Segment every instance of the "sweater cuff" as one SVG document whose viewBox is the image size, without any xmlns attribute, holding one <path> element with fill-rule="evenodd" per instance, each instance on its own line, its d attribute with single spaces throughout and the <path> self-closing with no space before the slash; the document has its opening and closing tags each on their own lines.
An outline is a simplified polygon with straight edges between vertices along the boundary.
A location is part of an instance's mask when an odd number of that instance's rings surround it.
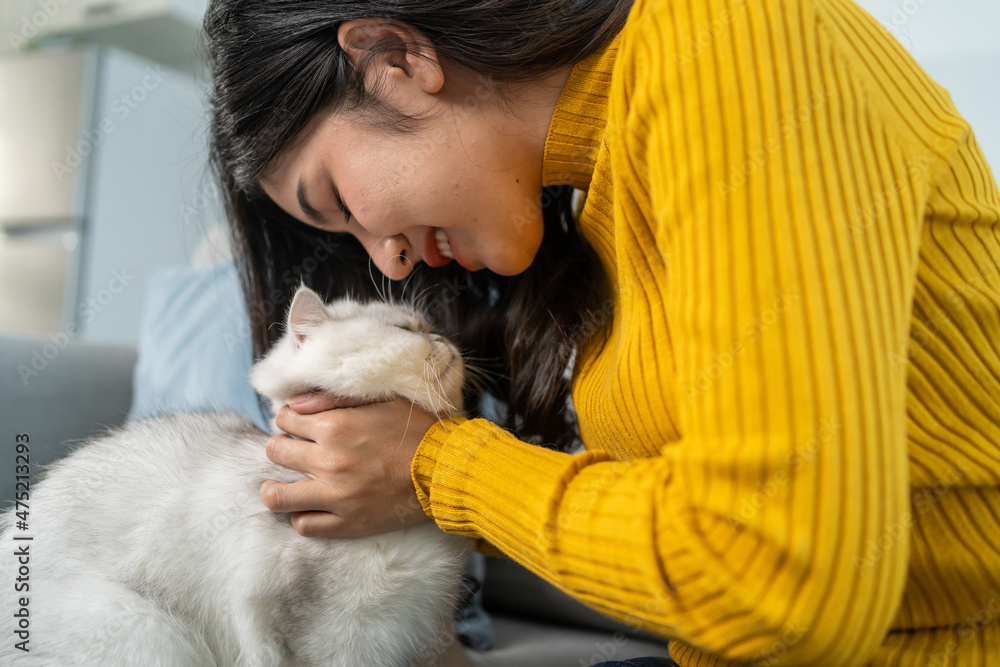
<svg viewBox="0 0 1000 667">
<path fill-rule="evenodd" d="M 429 517 L 435 518 L 431 500 L 431 489 L 434 484 L 439 463 L 443 458 L 448 460 L 443 465 L 443 470 L 456 465 L 456 461 L 468 462 L 476 453 L 469 450 L 470 445 L 473 450 L 491 436 L 495 436 L 492 429 L 500 428 L 485 419 L 471 420 L 463 418 L 454 418 L 437 422 L 428 430 L 417 449 L 411 468 L 411 473 L 418 498 L 422 508 Z M 508 558 L 508 554 L 486 539 L 470 535 L 475 550 L 489 556 Z M 455 474 L 445 474 L 447 481 L 442 485 L 446 490 L 455 489 Z M 453 435 L 459 442 L 453 451 L 445 451 L 448 446 L 449 440 Z M 462 479 L 465 475 L 459 475 L 457 479 Z"/>
<path fill-rule="evenodd" d="M 463 418 L 453 418 L 439 421 L 432 426 L 424 436 L 415 453 L 411 466 L 411 475 L 419 501 L 424 512 L 433 519 L 430 498 L 430 488 L 439 453 L 445 445 L 449 436 L 454 429 L 469 420 Z"/>
<path fill-rule="evenodd" d="M 499 426 L 485 419 L 457 419 L 438 422 L 425 435 L 414 457 L 411 472 L 422 508 L 446 532 L 488 541 L 507 554 L 518 554 L 517 560 L 527 565 L 538 560 L 541 554 L 558 540 L 557 514 L 568 484 L 582 468 L 609 457 L 603 452 L 587 452 L 572 456 L 523 442 Z M 569 511 L 578 512 L 577 502 Z M 578 516 L 568 523 L 579 523 Z"/>
</svg>

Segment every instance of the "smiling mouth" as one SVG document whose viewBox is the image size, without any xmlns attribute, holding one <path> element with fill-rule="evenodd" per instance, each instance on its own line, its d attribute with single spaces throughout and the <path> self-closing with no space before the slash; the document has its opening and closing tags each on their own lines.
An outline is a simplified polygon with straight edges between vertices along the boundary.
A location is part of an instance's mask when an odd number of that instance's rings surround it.
<svg viewBox="0 0 1000 667">
<path fill-rule="evenodd" d="M 455 259 L 450 243 L 445 232 L 441 229 L 437 229 L 435 232 L 435 238 L 436 246 L 441 255 L 449 259 Z"/>
<path fill-rule="evenodd" d="M 425 236 L 423 244 L 423 259 L 427 265 L 434 268 L 439 267 L 454 261 L 454 254 L 446 235 L 440 228 L 432 228 Z M 443 243 L 439 238 L 444 237 Z"/>
</svg>

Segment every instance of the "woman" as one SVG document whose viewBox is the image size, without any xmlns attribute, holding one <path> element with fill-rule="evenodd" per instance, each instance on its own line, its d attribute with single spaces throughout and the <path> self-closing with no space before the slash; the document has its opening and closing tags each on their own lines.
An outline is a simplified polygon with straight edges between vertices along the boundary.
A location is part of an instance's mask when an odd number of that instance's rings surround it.
<svg viewBox="0 0 1000 667">
<path fill-rule="evenodd" d="M 332 295 L 379 288 L 421 295 L 446 332 L 483 360 L 512 432 L 480 418 L 442 422 L 399 401 L 340 410 L 335 397 L 301 396 L 279 412 L 276 423 L 289 434 L 269 441 L 268 456 L 311 477 L 294 485 L 264 484 L 261 499 L 274 511 L 292 512 L 295 529 L 310 536 L 363 536 L 433 519 L 445 530 L 486 542 L 596 609 L 670 639 L 677 664 L 986 665 L 1000 648 L 1000 354 L 994 341 L 1000 330 L 1000 194 L 970 129 L 943 92 L 874 20 L 849 0 L 670 0 L 477 3 L 214 0 L 206 19 L 214 70 L 213 150 L 245 263 L 248 303 L 260 316 L 257 345 L 267 347 L 273 323 L 299 276 Z M 573 455 L 527 443 L 572 444 L 563 370 L 572 361 L 571 388 L 585 452 Z M 335 234 L 328 261 L 307 263 L 327 237 L 309 229 Z M 568 185 L 587 193 L 582 209 L 571 218 Z M 373 281 L 372 263 L 392 282 Z"/>
</svg>

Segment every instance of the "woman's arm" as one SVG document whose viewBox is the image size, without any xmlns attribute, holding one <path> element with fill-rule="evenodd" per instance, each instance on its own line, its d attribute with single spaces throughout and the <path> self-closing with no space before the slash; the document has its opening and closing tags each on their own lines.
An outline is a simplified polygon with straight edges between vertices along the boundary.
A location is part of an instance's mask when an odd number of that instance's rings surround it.
<svg viewBox="0 0 1000 667">
<path fill-rule="evenodd" d="M 774 664 L 865 664 L 881 644 L 900 603 L 907 572 L 910 525 L 906 423 L 906 353 L 924 208 L 932 184 L 967 129 L 956 115 L 930 105 L 931 83 L 887 33 L 852 3 L 827 1 L 702 2 L 639 0 L 628 22 L 615 71 L 607 133 L 613 177 L 618 252 L 633 239 L 645 262 L 621 274 L 621 284 L 663 304 L 673 365 L 651 349 L 643 373 L 658 373 L 676 408 L 680 439 L 661 449 L 661 458 L 619 463 L 598 452 L 571 457 L 528 447 L 488 424 L 468 421 L 450 434 L 433 427 L 417 452 L 413 470 L 426 510 L 447 530 L 486 538 L 534 571 L 598 609 L 726 659 Z"/>
</svg>

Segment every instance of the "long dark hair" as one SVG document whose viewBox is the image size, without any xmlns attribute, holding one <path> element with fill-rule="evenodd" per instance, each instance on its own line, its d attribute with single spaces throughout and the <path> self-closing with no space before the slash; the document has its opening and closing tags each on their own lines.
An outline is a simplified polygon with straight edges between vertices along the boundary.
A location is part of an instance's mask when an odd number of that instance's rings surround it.
<svg viewBox="0 0 1000 667">
<path fill-rule="evenodd" d="M 485 270 L 470 273 L 454 263 L 432 270 L 420 264 L 406 281 L 394 282 L 382 280 L 362 246 L 351 235 L 326 233 L 296 221 L 265 196 L 255 181 L 275 157 L 301 134 L 318 113 L 359 112 L 390 131 L 411 131 L 420 121 L 385 107 L 364 84 L 364 62 L 356 70 L 338 43 L 337 30 L 345 20 L 374 17 L 403 21 L 426 34 L 444 63 L 453 62 L 502 95 L 506 86 L 532 80 L 587 57 L 615 35 L 624 23 L 633 0 L 211 0 L 204 23 L 213 78 L 211 160 L 220 181 L 252 325 L 255 354 L 262 354 L 278 337 L 277 327 L 296 287 L 303 281 L 330 299 L 338 297 L 415 299 L 442 333 L 452 338 L 484 373 L 485 382 L 470 383 L 465 404 L 475 407 L 486 390 L 503 404 L 500 422 L 525 439 L 565 449 L 577 434 L 567 411 L 568 383 L 565 372 L 574 348 L 595 340 L 605 330 L 594 322 L 608 322 L 605 278 L 596 255 L 576 230 L 570 211 L 571 190 L 568 186 L 543 187 L 541 203 L 545 227 L 542 243 L 531 266 L 519 276 L 503 277 Z"/>
</svg>

